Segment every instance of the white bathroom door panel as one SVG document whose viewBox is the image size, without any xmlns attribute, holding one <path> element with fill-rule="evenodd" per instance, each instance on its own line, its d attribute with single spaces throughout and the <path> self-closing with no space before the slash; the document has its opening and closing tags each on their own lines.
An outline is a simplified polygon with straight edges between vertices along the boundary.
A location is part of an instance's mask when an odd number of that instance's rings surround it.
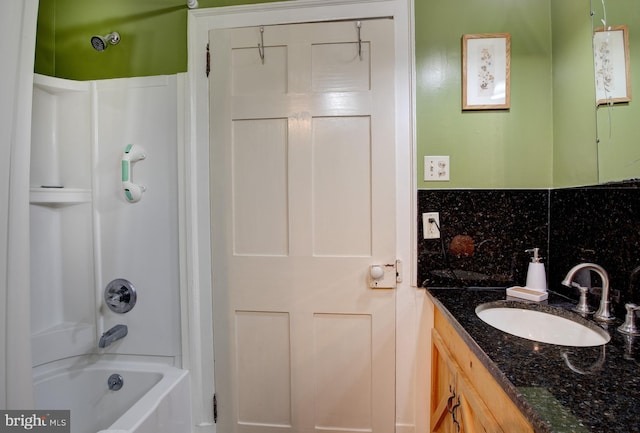
<svg viewBox="0 0 640 433">
<path fill-rule="evenodd" d="M 259 27 L 215 30 L 210 33 L 212 66 L 210 82 L 211 118 L 211 182 L 216 390 L 219 404 L 218 430 L 225 432 L 392 432 L 395 428 L 395 290 L 368 288 L 369 265 L 395 263 L 395 202 L 394 63 L 393 20 L 362 21 L 360 57 L 356 22 L 308 23 L 264 27 L 264 64 L 258 51 Z"/>
</svg>

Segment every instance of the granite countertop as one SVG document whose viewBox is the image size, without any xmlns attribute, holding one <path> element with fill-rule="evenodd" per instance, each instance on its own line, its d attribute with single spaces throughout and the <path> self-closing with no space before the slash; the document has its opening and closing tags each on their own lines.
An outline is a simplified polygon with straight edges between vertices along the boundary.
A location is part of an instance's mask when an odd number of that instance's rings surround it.
<svg viewBox="0 0 640 433">
<path fill-rule="evenodd" d="M 428 291 L 437 306 L 449 320 L 474 353 L 481 361 L 533 425 L 536 432 L 569 433 L 640 432 L 640 337 L 627 337 L 614 329 L 622 323 L 621 319 L 610 325 L 601 325 L 611 334 L 611 341 L 605 345 L 594 347 L 569 347 L 536 342 L 507 334 L 485 323 L 476 316 L 475 309 L 478 304 L 506 299 L 505 289 L 431 288 Z M 550 291 L 548 305 L 570 309 L 575 302 L 556 293 Z"/>
</svg>

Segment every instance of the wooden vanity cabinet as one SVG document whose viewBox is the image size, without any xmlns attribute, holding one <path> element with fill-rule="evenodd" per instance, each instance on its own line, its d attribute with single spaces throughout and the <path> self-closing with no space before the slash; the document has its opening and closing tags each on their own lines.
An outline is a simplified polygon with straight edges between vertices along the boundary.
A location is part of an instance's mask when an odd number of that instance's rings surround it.
<svg viewBox="0 0 640 433">
<path fill-rule="evenodd" d="M 485 432 L 500 433 L 504 432 L 495 419 L 489 409 L 479 396 L 473 387 L 457 365 L 437 330 L 433 329 L 432 334 L 432 394 L 431 433 Z"/>
<path fill-rule="evenodd" d="M 438 309 L 436 307 L 432 335 L 432 357 L 430 425 L 430 433 L 525 433 L 534 432 L 532 427 L 500 386 L 480 362 Z"/>
<path fill-rule="evenodd" d="M 442 340 L 437 331 L 433 328 L 432 333 L 432 369 L 431 384 L 430 433 L 446 433 L 455 432 L 453 417 L 453 406 L 459 402 L 455 399 L 459 396 L 456 391 L 456 373 L 457 369 L 452 358 L 443 344 Z"/>
</svg>

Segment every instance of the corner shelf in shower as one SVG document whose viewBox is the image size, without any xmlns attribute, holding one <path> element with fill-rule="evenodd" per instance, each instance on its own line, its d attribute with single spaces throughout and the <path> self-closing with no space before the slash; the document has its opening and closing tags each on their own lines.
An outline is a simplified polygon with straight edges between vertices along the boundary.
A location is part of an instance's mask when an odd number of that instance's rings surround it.
<svg viewBox="0 0 640 433">
<path fill-rule="evenodd" d="M 93 210 L 92 175 L 93 165 L 92 152 L 94 141 L 92 126 L 94 117 L 91 82 L 69 80 L 35 74 L 33 82 L 30 181 L 29 199 L 30 205 L 30 239 L 31 321 L 32 361 L 34 366 L 64 358 L 92 353 L 96 350 L 95 280 L 93 246 Z"/>
<path fill-rule="evenodd" d="M 34 74 L 34 86 L 43 90 L 51 94 L 56 94 L 70 92 L 88 92 L 90 88 L 89 83 L 84 81 L 77 81 L 64 79 L 38 74 Z"/>
<path fill-rule="evenodd" d="M 63 204 L 89 203 L 92 199 L 92 194 L 90 189 L 74 188 L 30 188 L 30 204 Z"/>
</svg>

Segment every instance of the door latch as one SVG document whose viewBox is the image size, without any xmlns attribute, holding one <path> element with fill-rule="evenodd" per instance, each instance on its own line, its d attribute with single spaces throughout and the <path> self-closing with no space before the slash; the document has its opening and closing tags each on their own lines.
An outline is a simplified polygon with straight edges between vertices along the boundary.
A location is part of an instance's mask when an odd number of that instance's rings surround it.
<svg viewBox="0 0 640 433">
<path fill-rule="evenodd" d="M 400 260 L 396 260 L 394 264 L 372 265 L 369 268 L 369 274 L 368 278 L 369 282 L 369 287 L 375 289 L 395 289 L 398 283 L 402 282 L 402 263 Z"/>
</svg>

